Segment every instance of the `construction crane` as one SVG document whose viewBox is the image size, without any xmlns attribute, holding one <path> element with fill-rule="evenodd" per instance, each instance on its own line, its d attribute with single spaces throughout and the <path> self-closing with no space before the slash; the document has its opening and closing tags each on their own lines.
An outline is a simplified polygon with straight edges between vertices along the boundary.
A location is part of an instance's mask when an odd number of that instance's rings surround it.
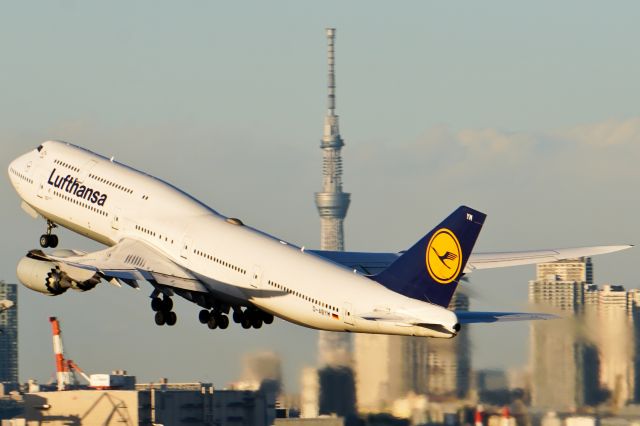
<svg viewBox="0 0 640 426">
<path fill-rule="evenodd" d="M 65 390 L 72 384 L 72 374 L 66 361 L 65 363 L 60 324 L 56 317 L 50 317 L 49 319 L 52 328 L 53 342 L 53 348 L 56 365 L 57 391 L 61 391 Z"/>
<path fill-rule="evenodd" d="M 66 360 L 67 366 L 69 370 L 70 371 L 75 372 L 79 374 L 89 383 L 91 383 L 91 379 L 74 361 L 70 360 Z"/>
<path fill-rule="evenodd" d="M 50 317 L 49 319 L 52 328 L 53 342 L 53 347 L 56 364 L 57 390 L 61 391 L 67 389 L 71 386 L 77 386 L 78 382 L 75 377 L 74 373 L 78 373 L 89 383 L 91 383 L 91 379 L 74 361 L 65 359 L 61 333 L 60 323 L 56 317 Z"/>
<path fill-rule="evenodd" d="M 90 388 L 95 389 L 116 389 L 128 387 L 132 387 L 135 379 L 130 376 L 126 376 L 126 372 L 123 371 L 110 374 L 94 374 L 88 375 L 72 360 L 65 359 L 62 340 L 60 323 L 56 317 L 49 317 L 52 329 L 53 341 L 53 347 L 56 364 L 57 389 L 60 391 L 69 389 L 71 387 L 76 387 L 79 383 L 76 377 L 76 374 L 80 376 L 86 380 Z"/>
</svg>

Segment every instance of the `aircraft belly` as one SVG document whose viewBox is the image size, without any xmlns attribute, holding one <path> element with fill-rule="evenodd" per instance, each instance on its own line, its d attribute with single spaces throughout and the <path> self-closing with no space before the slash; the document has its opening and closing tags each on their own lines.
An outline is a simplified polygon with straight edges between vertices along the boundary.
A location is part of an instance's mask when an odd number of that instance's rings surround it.
<svg viewBox="0 0 640 426">
<path fill-rule="evenodd" d="M 189 272 L 197 278 L 208 290 L 213 295 L 222 300 L 231 304 L 245 304 L 249 300 L 239 287 L 229 284 L 190 270 Z"/>
<path fill-rule="evenodd" d="M 260 308 L 280 318 L 292 323 L 309 328 L 321 330 L 334 331 L 351 331 L 352 327 L 347 325 L 341 320 L 328 317 L 315 312 L 311 304 L 303 303 L 297 303 L 297 298 L 286 295 L 271 297 L 255 297 L 250 301 Z"/>
</svg>

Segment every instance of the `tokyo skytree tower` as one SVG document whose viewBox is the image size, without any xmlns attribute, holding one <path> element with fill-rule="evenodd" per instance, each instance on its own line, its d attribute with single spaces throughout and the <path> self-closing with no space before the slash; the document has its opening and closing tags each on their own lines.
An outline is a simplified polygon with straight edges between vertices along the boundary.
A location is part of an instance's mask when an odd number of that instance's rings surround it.
<svg viewBox="0 0 640 426">
<path fill-rule="evenodd" d="M 339 132 L 339 118 L 335 113 L 335 93 L 334 44 L 336 32 L 334 28 L 327 28 L 326 33 L 328 41 L 328 104 L 327 113 L 324 119 L 324 127 L 321 148 L 323 152 L 323 182 L 322 191 L 315 193 L 315 202 L 321 219 L 321 250 L 344 251 L 343 222 L 350 204 L 350 194 L 342 192 L 342 170 L 341 149 L 344 144 Z M 318 346 L 320 364 L 332 366 L 349 366 L 351 362 L 351 351 L 350 336 L 344 333 L 320 331 Z"/>
</svg>

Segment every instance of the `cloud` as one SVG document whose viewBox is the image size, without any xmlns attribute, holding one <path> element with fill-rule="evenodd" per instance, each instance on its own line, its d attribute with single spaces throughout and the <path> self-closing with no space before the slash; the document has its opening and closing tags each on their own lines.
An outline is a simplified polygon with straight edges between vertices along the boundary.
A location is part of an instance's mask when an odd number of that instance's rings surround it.
<svg viewBox="0 0 640 426">
<path fill-rule="evenodd" d="M 640 116 L 623 120 L 612 119 L 598 123 L 580 125 L 564 131 L 557 132 L 558 137 L 568 141 L 576 143 L 602 147 L 621 146 L 632 144 L 638 144 L 640 141 Z"/>
<path fill-rule="evenodd" d="M 582 182 L 612 180 L 623 178 L 640 177 L 636 162 L 640 155 L 640 117 L 623 120 L 609 120 L 539 133 L 515 132 L 492 128 L 455 130 L 443 125 L 430 128 L 416 141 L 402 145 L 380 147 L 377 152 L 369 151 L 361 167 L 381 169 L 388 173 L 412 178 L 423 177 L 427 179 L 440 178 L 466 183 L 472 178 L 487 182 L 506 179 L 531 182 L 558 179 L 578 179 Z"/>
</svg>

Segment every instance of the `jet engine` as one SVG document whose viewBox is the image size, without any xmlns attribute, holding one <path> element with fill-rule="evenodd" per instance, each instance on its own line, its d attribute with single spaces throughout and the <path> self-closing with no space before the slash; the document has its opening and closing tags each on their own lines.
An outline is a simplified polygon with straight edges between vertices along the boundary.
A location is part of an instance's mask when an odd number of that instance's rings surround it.
<svg viewBox="0 0 640 426">
<path fill-rule="evenodd" d="M 51 296 L 59 295 L 65 292 L 70 288 L 79 291 L 86 291 L 95 287 L 100 281 L 99 275 L 95 272 L 69 266 L 50 261 L 36 259 L 28 257 L 22 257 L 18 263 L 17 268 L 17 276 L 20 282 L 29 289 Z M 54 253 L 57 255 L 62 253 Z"/>
</svg>

